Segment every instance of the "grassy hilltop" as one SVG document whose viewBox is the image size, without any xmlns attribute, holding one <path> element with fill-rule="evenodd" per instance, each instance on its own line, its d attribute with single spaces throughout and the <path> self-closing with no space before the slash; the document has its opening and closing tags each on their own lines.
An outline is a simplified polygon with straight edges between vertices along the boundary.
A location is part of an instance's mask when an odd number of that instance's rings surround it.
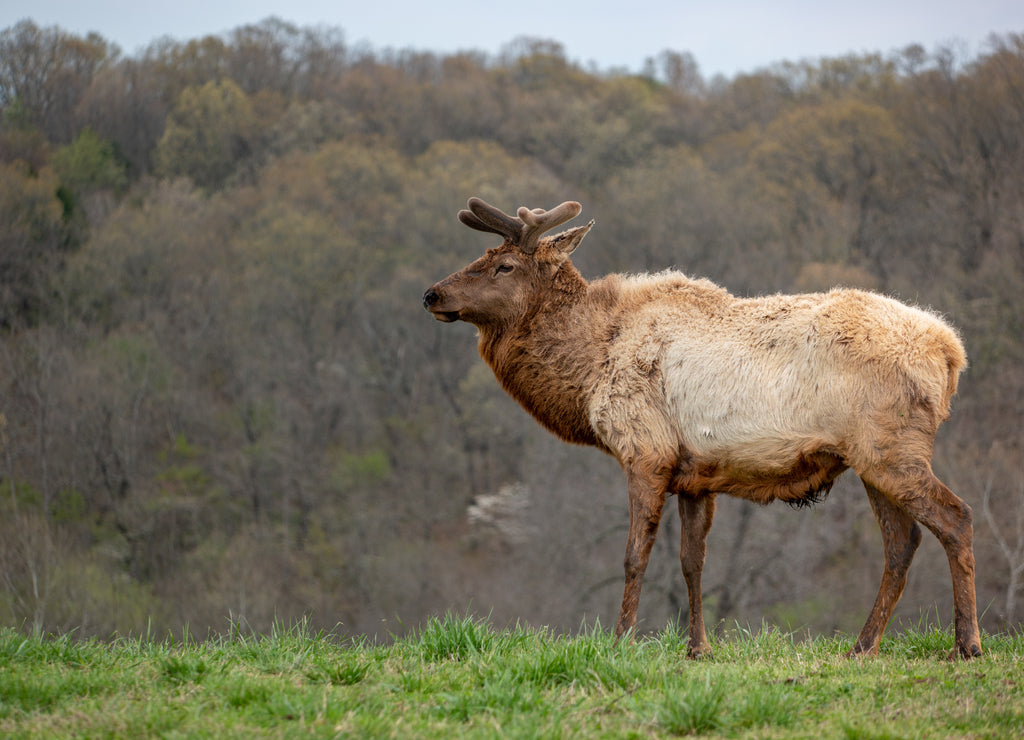
<svg viewBox="0 0 1024 740">
<path fill-rule="evenodd" d="M 844 660 L 850 638 L 800 640 L 771 627 L 756 633 L 740 631 L 715 640 L 713 661 L 685 660 L 685 634 L 673 628 L 630 644 L 619 644 L 599 627 L 570 637 L 522 628 L 498 630 L 475 618 L 446 616 L 385 647 L 311 632 L 302 625 L 263 636 L 236 633 L 207 641 L 122 638 L 109 643 L 65 637 L 27 637 L 13 630 L 0 631 L 0 735 L 7 737 L 644 737 L 680 736 L 786 738 L 1019 737 L 1024 723 L 1024 637 L 988 636 L 985 658 L 970 662 L 947 661 L 953 636 L 941 630 L 912 630 L 884 640 L 880 657 L 856 661 Z"/>
</svg>

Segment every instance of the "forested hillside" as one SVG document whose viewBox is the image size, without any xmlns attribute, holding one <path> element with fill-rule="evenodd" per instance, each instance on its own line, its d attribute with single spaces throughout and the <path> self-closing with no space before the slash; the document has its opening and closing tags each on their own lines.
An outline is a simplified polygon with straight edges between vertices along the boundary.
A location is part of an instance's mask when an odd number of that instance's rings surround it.
<svg viewBox="0 0 1024 740">
<path fill-rule="evenodd" d="M 940 311 L 961 330 L 972 362 L 937 443 L 935 470 L 975 511 L 979 609 L 989 631 L 1024 619 L 1024 34 L 996 37 L 977 58 L 910 45 L 901 53 L 786 63 L 731 79 L 705 80 L 689 54 L 656 50 L 640 75 L 585 69 L 569 61 L 557 41 L 523 38 L 498 52 L 446 56 L 348 46 L 341 29 L 301 28 L 270 18 L 224 35 L 179 42 L 164 39 L 129 58 L 96 34 L 84 38 L 24 21 L 0 33 L 0 624 L 98 635 L 189 627 L 196 636 L 241 620 L 257 629 L 308 614 L 312 625 L 381 635 L 450 608 L 569 630 L 597 617 L 610 625 L 618 609 L 627 516 L 623 477 L 612 459 L 556 441 L 507 399 L 477 355 L 471 326 L 441 326 L 421 310 L 422 290 L 495 244 L 454 219 L 470 194 L 507 209 L 579 200 L 597 225 L 574 260 L 585 276 L 676 267 L 745 295 L 849 285 L 870 288 Z M 784 627 L 857 631 L 872 602 L 882 569 L 881 539 L 859 482 L 850 474 L 811 512 L 723 501 L 710 540 L 705 585 L 710 622 L 772 620 Z M 666 516 L 648 577 L 640 619 L 657 629 L 687 607 L 677 557 L 678 523 Z M 947 562 L 934 537 L 925 534 L 898 617 L 949 621 L 952 600 Z"/>
</svg>

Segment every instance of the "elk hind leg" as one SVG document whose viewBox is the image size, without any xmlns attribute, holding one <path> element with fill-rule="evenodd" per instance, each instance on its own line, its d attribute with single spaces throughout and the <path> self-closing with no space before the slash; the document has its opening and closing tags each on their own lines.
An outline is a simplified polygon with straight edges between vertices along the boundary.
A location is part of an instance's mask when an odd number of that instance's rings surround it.
<svg viewBox="0 0 1024 740">
<path fill-rule="evenodd" d="M 966 659 L 982 655 L 977 615 L 975 584 L 975 560 L 973 550 L 973 529 L 971 508 L 935 477 L 929 466 L 902 466 L 898 468 L 893 467 L 869 476 L 871 484 L 894 499 L 905 511 L 935 534 L 945 550 L 950 568 L 953 590 L 955 643 L 954 656 Z"/>
<path fill-rule="evenodd" d="M 921 531 L 914 519 L 885 495 L 869 483 L 863 482 L 882 535 L 884 551 L 884 570 L 877 597 L 866 622 L 848 657 L 876 654 L 882 634 L 905 587 L 908 569 L 921 540 Z"/>
<path fill-rule="evenodd" d="M 702 572 L 705 560 L 707 534 L 711 526 L 715 509 L 715 495 L 693 497 L 679 493 L 678 502 L 681 526 L 680 563 L 688 591 L 689 615 L 689 644 L 688 655 L 694 658 L 711 657 L 711 650 L 706 636 L 702 605 Z"/>
</svg>

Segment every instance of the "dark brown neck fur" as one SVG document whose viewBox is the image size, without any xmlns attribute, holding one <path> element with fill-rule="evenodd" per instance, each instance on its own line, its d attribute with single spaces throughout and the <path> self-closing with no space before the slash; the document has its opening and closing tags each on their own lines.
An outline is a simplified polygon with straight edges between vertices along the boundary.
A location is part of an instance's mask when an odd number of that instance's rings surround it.
<svg viewBox="0 0 1024 740">
<path fill-rule="evenodd" d="M 588 339 L 603 322 L 588 319 L 573 320 L 581 313 L 589 313 L 589 285 L 567 259 L 554 276 L 552 289 L 517 322 L 503 327 L 480 327 L 479 351 L 505 390 L 545 427 L 565 441 L 604 448 L 594 433 L 588 414 L 589 393 L 594 384 L 593 372 L 602 364 L 593 355 L 600 350 L 598 342 Z"/>
</svg>

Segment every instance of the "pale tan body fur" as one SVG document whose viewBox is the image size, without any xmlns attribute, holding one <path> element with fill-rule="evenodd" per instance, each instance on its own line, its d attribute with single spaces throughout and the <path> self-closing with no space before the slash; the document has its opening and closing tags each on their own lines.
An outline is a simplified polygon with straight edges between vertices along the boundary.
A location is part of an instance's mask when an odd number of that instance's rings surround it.
<svg viewBox="0 0 1024 740">
<path fill-rule="evenodd" d="M 620 331 L 607 346 L 608 371 L 597 380 L 589 406 L 589 417 L 602 442 L 621 460 L 639 454 L 674 456 L 682 446 L 698 459 L 713 460 L 736 477 L 760 478 L 787 473 L 799 456 L 817 452 L 834 454 L 860 473 L 880 464 L 893 422 L 926 423 L 931 434 L 948 414 L 949 402 L 967 358 L 956 332 L 934 315 L 876 294 L 853 290 L 834 290 L 830 293 L 738 299 L 707 280 L 693 280 L 674 272 L 652 276 L 604 278 L 618 284 L 619 297 L 614 310 Z M 609 321 L 604 305 L 583 324 L 594 326 Z M 745 497 L 767 503 L 773 496 L 751 489 Z"/>
</svg>

